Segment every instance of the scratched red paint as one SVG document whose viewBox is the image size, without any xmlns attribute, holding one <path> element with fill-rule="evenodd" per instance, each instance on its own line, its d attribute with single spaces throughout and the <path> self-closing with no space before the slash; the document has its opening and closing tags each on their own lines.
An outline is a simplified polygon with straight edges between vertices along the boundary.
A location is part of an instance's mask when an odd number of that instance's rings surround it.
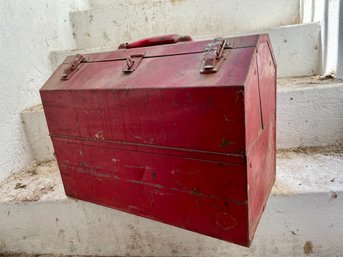
<svg viewBox="0 0 343 257">
<path fill-rule="evenodd" d="M 250 245 L 275 178 L 275 113 L 276 66 L 267 34 L 225 39 L 230 47 L 224 49 L 222 63 L 215 73 L 201 74 L 200 69 L 205 49 L 212 40 L 202 41 L 180 42 L 173 44 L 119 50 L 111 52 L 84 55 L 87 61 L 80 64 L 67 81 L 60 79 L 72 62 L 74 57 L 68 57 L 43 86 L 40 92 L 50 133 L 67 195 L 72 197 L 106 206 L 245 246 Z M 124 68 L 132 63 L 127 58 L 138 55 L 143 56 L 133 71 L 128 73 Z"/>
</svg>

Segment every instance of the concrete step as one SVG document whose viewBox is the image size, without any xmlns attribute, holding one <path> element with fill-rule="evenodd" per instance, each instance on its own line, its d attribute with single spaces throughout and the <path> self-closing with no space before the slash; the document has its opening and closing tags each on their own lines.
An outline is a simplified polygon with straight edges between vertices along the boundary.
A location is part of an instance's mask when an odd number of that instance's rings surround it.
<svg viewBox="0 0 343 257">
<path fill-rule="evenodd" d="M 307 75 L 320 74 L 320 68 L 321 59 L 320 48 L 320 27 L 318 23 L 310 23 L 287 26 L 283 26 L 266 30 L 261 32 L 269 32 L 278 66 L 278 77 L 302 76 Z M 50 53 L 51 68 L 56 69 L 59 64 L 64 60 L 66 56 L 78 53 L 85 53 L 100 52 L 116 50 L 119 43 L 139 39 L 148 35 L 144 30 L 141 30 L 139 36 L 130 38 L 128 33 L 114 32 L 109 42 L 95 42 L 93 43 L 103 47 L 90 48 L 74 50 L 66 50 L 54 51 Z M 210 36 L 195 36 L 194 39 L 210 39 L 216 37 L 214 34 L 224 36 L 230 36 L 224 31 L 217 30 Z M 100 35 L 93 35 L 96 38 Z M 107 33 L 107 34 L 111 33 L 112 29 Z M 168 32 L 165 30 L 164 34 Z M 84 47 L 90 47 L 88 45 Z"/>
<path fill-rule="evenodd" d="M 322 81 L 315 77 L 303 77 L 301 78 L 286 78 L 278 80 L 277 103 L 277 145 L 278 149 L 331 145 L 343 145 L 343 81 L 337 80 L 326 80 Z M 41 106 L 36 106 L 22 112 L 22 117 L 24 121 L 26 135 L 31 145 L 33 155 L 37 161 L 44 161 L 53 159 L 53 148 L 49 137 L 45 118 L 43 110 Z"/>
<path fill-rule="evenodd" d="M 299 6 L 298 1 L 293 1 L 279 0 L 279 8 L 285 7 L 288 11 L 288 9 L 292 8 L 293 12 L 290 14 L 295 14 L 299 15 Z M 112 7 L 114 1 L 104 0 L 88 0 L 89 8 L 105 8 Z M 132 5 L 135 4 L 150 4 L 154 2 L 161 2 L 161 0 L 115 0 L 117 5 L 120 4 Z M 272 1 L 268 0 L 260 0 L 256 1 L 250 0 L 244 0 L 247 2 L 251 5 L 255 2 L 257 2 L 267 8 L 272 8 L 276 6 L 271 4 Z M 175 5 L 182 4 L 182 0 L 165 0 L 165 2 L 171 2 Z M 193 4 L 193 8 L 200 8 L 201 6 L 194 4 L 198 2 L 195 0 L 185 0 Z M 231 6 L 235 6 L 238 2 L 240 5 L 239 1 L 235 0 L 229 0 Z M 287 6 L 287 4 L 289 4 L 292 6 Z M 218 4 L 222 4 L 219 2 L 218 0 Z M 225 3 L 226 5 L 225 7 L 229 5 Z M 228 13 L 230 10 L 229 8 Z"/>
<path fill-rule="evenodd" d="M 118 49 L 118 46 L 109 46 L 105 47 L 101 47 L 82 49 L 60 50 L 55 50 L 50 52 L 49 54 L 49 58 L 52 70 L 56 70 L 56 69 L 64 60 L 67 56 L 79 54 L 97 53 L 102 52 L 108 52 L 113 51 Z"/>
<path fill-rule="evenodd" d="M 298 147 L 320 146 L 327 145 L 343 145 L 343 80 L 318 80 L 318 77 L 302 77 L 300 78 L 286 78 L 278 80 L 277 103 L 277 145 L 278 149 L 284 149 Z"/>
<path fill-rule="evenodd" d="M 54 158 L 52 142 L 51 142 L 47 125 L 42 105 L 40 104 L 27 109 L 22 112 L 21 115 L 23 121 L 25 133 L 28 141 L 30 145 L 32 154 L 35 160 L 40 161 L 45 161 L 50 160 Z"/>
<path fill-rule="evenodd" d="M 214 2 L 205 0 L 189 0 L 185 1 L 117 1 L 109 6 L 107 5 L 101 8 L 96 8 L 85 11 L 72 12 L 70 15 L 73 26 L 74 34 L 79 49 L 103 46 L 117 45 L 120 43 L 155 35 L 172 33 L 187 34 L 194 36 L 219 34 L 217 35 L 226 35 L 234 33 L 248 33 L 285 25 L 295 24 L 300 21 L 299 0 L 285 0 L 275 1 L 265 0 L 255 1 L 251 0 L 247 1 L 233 0 L 218 0 Z"/>
<path fill-rule="evenodd" d="M 130 256 L 197 256 L 201 257 L 216 256 L 267 256 L 281 257 L 313 255 L 319 257 L 343 256 L 341 241 L 343 237 L 343 153 L 333 149 L 305 149 L 301 152 L 280 152 L 277 156 L 277 179 L 251 248 L 245 248 L 191 232 L 93 204 L 65 197 L 57 166 L 54 161 L 41 164 L 11 176 L 0 184 L 0 252 L 14 252 L 85 255 Z"/>
<path fill-rule="evenodd" d="M 270 35 L 273 49 L 276 59 L 278 67 L 278 77 L 285 77 L 302 76 L 320 74 L 321 72 L 321 52 L 320 31 L 320 27 L 319 23 L 309 23 L 305 24 L 286 26 L 272 29 L 268 31 Z"/>
</svg>

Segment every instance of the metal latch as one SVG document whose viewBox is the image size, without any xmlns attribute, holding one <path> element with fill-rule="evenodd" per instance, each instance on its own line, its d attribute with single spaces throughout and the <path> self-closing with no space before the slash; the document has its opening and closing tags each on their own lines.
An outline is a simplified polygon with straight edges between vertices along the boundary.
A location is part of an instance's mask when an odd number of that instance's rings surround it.
<svg viewBox="0 0 343 257">
<path fill-rule="evenodd" d="M 74 59 L 72 63 L 65 69 L 63 74 L 62 75 L 61 80 L 67 80 L 71 78 L 81 67 L 80 64 L 87 61 L 87 58 L 84 56 L 80 54 L 76 54 Z"/>
<path fill-rule="evenodd" d="M 225 39 L 221 38 L 216 38 L 210 43 L 209 43 L 205 49 L 206 51 L 203 56 L 201 64 L 200 73 L 206 74 L 207 73 L 212 73 L 217 72 L 218 69 L 225 59 L 225 56 L 223 56 L 224 49 L 227 48 L 231 48 L 233 47 L 229 44 L 227 47 L 227 42 Z"/>
<path fill-rule="evenodd" d="M 124 71 L 122 72 L 129 73 L 135 71 L 140 63 L 144 57 L 145 54 L 134 54 L 136 55 L 131 55 L 127 58 L 122 70 Z"/>
</svg>

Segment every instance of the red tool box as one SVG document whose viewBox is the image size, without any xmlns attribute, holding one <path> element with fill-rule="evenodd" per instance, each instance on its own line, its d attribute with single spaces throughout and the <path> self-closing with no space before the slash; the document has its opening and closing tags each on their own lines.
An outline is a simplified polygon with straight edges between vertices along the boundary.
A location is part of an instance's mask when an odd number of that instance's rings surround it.
<svg viewBox="0 0 343 257">
<path fill-rule="evenodd" d="M 250 245 L 275 178 L 275 132 L 276 66 L 268 35 L 256 35 L 232 38 L 217 38 L 212 40 L 192 41 L 190 37 L 168 35 L 121 45 L 119 50 L 111 52 L 68 56 L 40 90 L 43 106 L 66 194 L 72 197 L 106 206 L 245 246 Z"/>
</svg>

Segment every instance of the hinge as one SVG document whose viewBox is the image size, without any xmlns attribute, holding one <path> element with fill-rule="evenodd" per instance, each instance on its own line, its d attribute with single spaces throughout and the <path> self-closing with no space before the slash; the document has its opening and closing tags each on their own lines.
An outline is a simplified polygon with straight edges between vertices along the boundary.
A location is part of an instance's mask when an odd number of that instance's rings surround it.
<svg viewBox="0 0 343 257">
<path fill-rule="evenodd" d="M 224 49 L 227 48 L 232 48 L 232 47 L 229 43 L 228 45 L 226 40 L 222 38 L 216 38 L 210 43 L 209 43 L 205 49 L 206 51 L 203 56 L 201 63 L 200 73 L 205 73 L 203 74 L 217 72 L 217 71 L 222 63 L 225 59 L 225 56 L 223 56 Z"/>
<path fill-rule="evenodd" d="M 61 80 L 68 80 L 81 68 L 80 64 L 87 61 L 87 58 L 84 56 L 80 54 L 77 54 L 71 64 L 65 69 L 63 74 L 62 75 Z"/>
<path fill-rule="evenodd" d="M 129 73 L 135 71 L 140 63 L 144 57 L 145 53 L 141 54 L 139 54 L 131 55 L 127 58 L 122 70 L 124 71 L 122 72 Z"/>
</svg>

